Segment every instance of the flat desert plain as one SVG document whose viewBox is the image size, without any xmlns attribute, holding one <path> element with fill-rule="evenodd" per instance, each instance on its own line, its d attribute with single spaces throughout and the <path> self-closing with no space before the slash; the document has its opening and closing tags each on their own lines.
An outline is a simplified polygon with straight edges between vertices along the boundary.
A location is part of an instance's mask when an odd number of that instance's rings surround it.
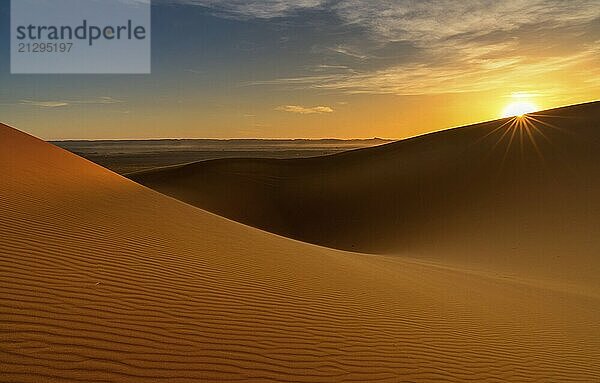
<svg viewBox="0 0 600 383">
<path fill-rule="evenodd" d="M 331 245 L 336 250 L 275 235 L 226 219 L 144 187 L 77 156 L 7 126 L 0 125 L 0 380 L 6 382 L 593 382 L 600 379 L 600 290 L 592 273 L 598 269 L 597 174 L 592 173 L 575 185 L 584 189 L 547 214 L 569 214 L 542 229 L 528 227 L 531 217 L 524 213 L 526 231 L 518 235 L 523 244 L 515 258 L 514 252 L 502 252 L 515 239 L 509 235 L 512 226 L 496 233 L 478 210 L 485 201 L 476 200 L 472 211 L 458 204 L 452 188 L 445 199 L 424 200 L 412 208 L 389 207 L 399 217 L 408 214 L 402 226 L 392 226 L 388 240 L 377 234 L 359 236 L 358 254 L 340 239 L 348 239 L 351 209 L 343 219 L 336 215 L 343 206 L 365 213 L 354 198 L 370 179 L 363 175 L 348 183 L 363 166 L 356 156 L 375 157 L 383 164 L 373 168 L 373 185 L 387 174 L 388 183 L 379 183 L 380 197 L 385 207 L 391 193 L 398 191 L 393 173 L 407 177 L 426 199 L 461 173 L 461 161 L 446 163 L 446 169 L 436 169 L 436 160 L 454 153 L 470 153 L 458 138 L 441 149 L 436 136 L 333 156 L 334 159 L 302 160 L 302 165 L 332 160 L 340 183 L 339 205 L 320 206 L 333 214 L 330 222 L 312 207 L 300 222 L 311 222 L 327 235 L 337 225 L 342 230 L 327 244 L 319 238 L 306 236 L 312 242 Z M 578 152 L 567 152 L 578 180 L 578 171 L 592 171 L 597 164 L 585 164 L 597 142 L 586 138 Z M 305 179 L 307 201 L 317 203 L 313 190 L 323 190 L 323 198 L 329 198 L 333 181 L 327 175 Z M 597 114 L 584 117 L 582 127 L 598 132 L 598 104 L 579 107 Z M 498 228 L 513 223 L 505 215 L 512 210 L 507 207 L 518 196 L 506 195 L 505 205 L 498 205 Z M 548 219 L 543 210 L 565 192 L 559 188 L 531 209 Z M 465 128 L 470 137 L 484 137 L 495 129 Z M 238 198 L 255 197 L 263 189 L 237 189 Z M 542 195 L 542 190 L 522 191 L 525 202 Z M 402 243 L 431 243 L 431 260 L 424 253 L 430 247 L 401 246 Z M 517 169 L 507 181 L 528 185 Z M 560 235 L 569 222 L 579 227 L 577 234 Z M 423 158 L 420 169 L 411 171 L 409 158 Z M 427 221 L 435 211 L 452 221 Z M 516 158 L 508 154 L 504 166 L 514 170 Z M 264 222 L 290 217 L 284 209 Z M 471 164 L 475 169 L 496 162 L 482 159 Z M 276 187 L 283 195 L 298 186 Z M 413 242 L 400 229 L 412 228 Z M 485 200 L 491 207 L 496 202 L 494 193 Z M 418 206 L 425 209 L 423 220 L 418 219 Z M 481 193 L 491 186 L 484 178 Z M 582 206 L 570 213 L 576 199 Z M 477 139 L 469 146 L 477 154 Z M 276 185 L 283 181 L 274 177 L 268 179 Z M 365 216 L 366 222 L 376 222 L 376 217 Z M 390 255 L 371 255 L 381 249 Z M 458 251 L 470 247 L 462 259 Z M 556 117 L 551 124 L 559 125 L 563 119 Z M 557 165 L 547 157 L 546 167 Z M 525 171 L 536 163 L 526 161 Z M 467 223 L 456 229 L 450 223 Z M 479 216 L 483 221 L 466 222 Z"/>
</svg>

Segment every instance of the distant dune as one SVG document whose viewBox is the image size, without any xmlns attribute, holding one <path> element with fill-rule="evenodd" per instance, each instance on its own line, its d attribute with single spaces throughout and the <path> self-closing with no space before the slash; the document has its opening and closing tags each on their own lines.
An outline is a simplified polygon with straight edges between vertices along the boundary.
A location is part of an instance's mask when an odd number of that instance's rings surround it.
<svg viewBox="0 0 600 383">
<path fill-rule="evenodd" d="M 317 139 L 313 140 L 299 139 L 238 139 L 226 140 L 202 139 L 125 140 L 56 141 L 52 143 L 120 174 L 124 174 L 156 168 L 213 159 L 226 158 L 303 158 L 333 154 L 348 150 L 369 147 L 391 142 L 390 140 L 375 138 L 371 139 L 339 140 L 335 139 Z"/>
<path fill-rule="evenodd" d="M 451 265 L 430 265 L 401 257 L 371 256 L 331 250 L 286 239 L 232 222 L 151 191 L 70 153 L 5 126 L 0 127 L 0 382 L 152 382 L 251 381 L 328 382 L 357 381 L 399 382 L 478 381 L 533 382 L 596 381 L 600 375 L 600 306 L 598 296 L 570 291 L 517 278 L 506 279 L 491 273 L 466 272 Z M 457 162 L 449 162 L 445 169 L 451 173 L 433 172 L 448 153 L 463 152 L 462 139 L 450 140 L 444 147 L 437 139 L 422 138 L 379 150 L 369 150 L 322 160 L 283 163 L 301 169 L 325 163 L 350 190 L 336 197 L 341 207 L 389 174 L 413 175 L 424 196 L 434 194 L 429 177 L 454 185 L 451 177 L 467 177 L 489 163 L 484 160 L 471 164 L 474 170 L 459 172 Z M 343 240 L 346 224 L 334 214 L 341 208 L 331 200 L 331 222 L 318 222 L 328 215 L 309 210 L 316 227 L 326 231 L 337 220 Z M 562 255 L 573 263 L 573 269 L 595 268 L 598 262 L 574 252 Z M 322 190 L 325 197 L 332 187 L 329 178 L 305 177 L 309 190 Z M 378 213 L 384 212 L 374 201 L 387 204 L 391 193 L 384 188 L 378 198 L 364 199 Z M 240 189 L 225 192 L 249 202 L 260 189 Z M 362 169 L 359 159 L 373 157 L 389 165 Z M 407 164 L 412 157 L 425 161 L 415 174 Z M 588 154 L 584 144 L 573 166 L 575 172 Z M 266 171 L 281 163 L 268 161 L 254 170 Z M 480 126 L 459 133 L 480 136 Z M 267 179 L 257 175 L 249 178 L 263 186 Z M 461 200 L 449 189 L 448 203 Z M 390 190 L 403 191 L 390 179 Z M 488 221 L 476 223 L 485 233 Z M 242 163 L 220 162 L 227 168 Z M 592 191 L 594 177 L 590 175 L 588 189 Z M 394 159 L 399 149 L 404 160 Z M 572 222 L 552 222 L 561 227 Z M 449 216 L 448 207 L 438 215 Z M 268 178 L 276 186 L 282 180 Z M 364 173 L 373 174 L 369 184 Z M 431 233 L 440 229 L 430 223 Z M 426 222 L 413 222 L 422 229 Z M 597 219 L 590 209 L 590 221 Z"/>
<path fill-rule="evenodd" d="M 552 280 L 586 290 L 600 288 L 600 127 L 600 101 L 536 113 L 522 120 L 504 119 L 434 133 L 381 146 L 317 158 L 289 160 L 257 159 L 231 159 L 210 161 L 132 175 L 133 180 L 181 200 L 240 222 L 289 237 L 334 248 L 381 254 L 400 254 L 434 262 L 450 263 L 475 270 L 492 270 L 508 276 L 513 275 Z"/>
</svg>

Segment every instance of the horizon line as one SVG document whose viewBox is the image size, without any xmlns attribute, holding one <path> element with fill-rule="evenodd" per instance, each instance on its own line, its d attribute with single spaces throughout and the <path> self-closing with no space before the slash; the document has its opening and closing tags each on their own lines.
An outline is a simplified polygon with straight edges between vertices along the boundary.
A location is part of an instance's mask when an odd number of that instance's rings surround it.
<svg viewBox="0 0 600 383">
<path fill-rule="evenodd" d="M 45 142 L 87 142 L 110 141 L 114 142 L 131 141 L 150 141 L 203 140 L 222 141 L 245 140 L 258 140 L 267 141 L 284 140 L 291 141 L 295 140 L 314 141 L 334 140 L 343 141 L 357 141 L 361 140 L 365 141 L 370 140 L 397 141 L 410 139 L 443 131 L 456 129 L 513 118 L 514 117 L 502 117 L 493 119 L 473 122 L 443 128 L 415 135 L 398 138 L 383 138 L 379 137 L 361 138 L 306 138 L 147 138 L 99 139 L 43 139 L 35 136 Z M 590 104 L 596 103 L 600 102 L 600 98 L 589 101 L 564 105 L 536 111 L 526 114 L 531 114 Z M 4 122 L 0 121 L 1 124 L 11 127 L 20 131 L 22 130 Z"/>
</svg>

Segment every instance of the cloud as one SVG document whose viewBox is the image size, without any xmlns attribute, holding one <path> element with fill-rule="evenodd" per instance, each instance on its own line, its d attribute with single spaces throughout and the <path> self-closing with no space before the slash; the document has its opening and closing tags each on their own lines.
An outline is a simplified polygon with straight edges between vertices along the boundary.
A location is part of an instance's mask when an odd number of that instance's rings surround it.
<svg viewBox="0 0 600 383">
<path fill-rule="evenodd" d="M 598 75 L 591 75 L 591 71 L 598 67 L 596 63 L 600 54 L 600 48 L 596 47 L 579 53 L 562 57 L 549 58 L 541 61 L 521 59 L 511 60 L 492 60 L 466 65 L 464 61 L 451 62 L 440 65 L 434 65 L 427 63 L 416 63 L 390 67 L 382 70 L 332 74 L 278 79 L 254 82 L 248 85 L 273 85 L 285 87 L 289 89 L 305 89 L 332 90 L 349 94 L 376 94 L 415 95 L 477 92 L 503 88 L 508 84 L 513 84 L 517 92 L 520 84 L 528 84 L 532 83 L 543 84 L 546 89 L 554 88 L 555 92 L 573 92 L 578 89 L 572 82 L 567 89 L 561 89 L 561 85 L 552 81 L 561 80 L 561 75 L 550 79 L 549 75 L 567 71 L 583 78 L 579 87 L 596 87 L 598 82 L 586 81 L 586 77 L 593 79 Z M 588 70 L 576 70 L 580 66 Z"/>
<path fill-rule="evenodd" d="M 488 31 L 513 30 L 524 24 L 537 23 L 541 20 L 551 21 L 555 26 L 592 21 L 600 16 L 597 0 L 532 0 L 528 1 L 520 0 L 467 0 L 463 1 L 447 0 L 299 0 L 292 1 L 283 0 L 163 0 L 163 2 L 174 4 L 195 5 L 216 10 L 222 15 L 226 15 L 264 19 L 287 16 L 299 10 L 318 9 L 335 13 L 344 23 L 358 25 L 368 29 L 374 36 L 392 41 L 406 40 L 417 41 L 434 41 L 462 34 L 484 33 Z"/>
<path fill-rule="evenodd" d="M 123 103 L 123 101 L 111 97 L 103 96 L 105 97 L 100 97 L 93 99 L 87 100 L 71 101 L 71 103 L 76 104 L 94 104 L 98 105 L 109 104 L 116 104 Z"/>
<path fill-rule="evenodd" d="M 58 100 L 54 101 L 50 100 L 34 100 L 24 99 L 19 101 L 18 105 L 24 105 L 33 106 L 41 108 L 61 108 L 70 106 L 75 105 L 81 105 L 85 104 L 90 105 L 101 105 L 122 103 L 123 101 L 115 99 L 111 97 L 99 97 L 95 99 L 85 100 Z"/>
<path fill-rule="evenodd" d="M 498 1 L 492 0 L 470 1 L 440 0 L 372 1 L 364 0 L 345 0 L 335 3 L 333 8 L 345 22 L 365 26 L 378 38 L 383 38 L 390 41 L 407 40 L 423 44 L 442 43 L 450 37 L 484 34 L 490 31 L 511 31 L 528 24 L 535 24 L 541 21 L 552 21 L 554 27 L 577 23 L 586 23 L 592 21 L 600 16 L 597 0 L 534 0 L 528 1 L 516 0 Z"/>
<path fill-rule="evenodd" d="M 22 100 L 18 103 L 21 105 L 29 105 L 38 107 L 43 108 L 57 108 L 69 106 L 70 104 L 66 102 L 60 101 L 44 101 L 26 100 Z"/>
<path fill-rule="evenodd" d="M 320 7 L 324 4 L 324 0 L 297 0 L 293 1 L 281 0 L 171 0 L 166 2 L 190 5 L 195 5 L 213 9 L 217 15 L 234 18 L 246 19 L 248 18 L 269 19 L 284 16 L 300 10 Z"/>
<path fill-rule="evenodd" d="M 181 3 L 201 5 L 227 17 L 267 19 L 278 17 L 306 17 L 297 11 L 310 9 L 332 15 L 331 24 L 319 28 L 331 28 L 335 33 L 328 34 L 324 29 L 323 36 L 345 36 L 337 40 L 323 41 L 313 45 L 306 55 L 321 60 L 305 71 L 292 77 L 255 81 L 250 85 L 275 85 L 295 89 L 321 89 L 336 90 L 346 93 L 391 93 L 401 95 L 413 95 L 478 91 L 528 83 L 550 84 L 548 78 L 561 70 L 569 76 L 581 76 L 572 83 L 573 88 L 598 86 L 597 78 L 588 74 L 600 65 L 598 27 L 600 23 L 600 8 L 597 0 L 505 0 L 461 0 L 302 0 L 297 1 L 271 0 L 173 0 Z"/>
<path fill-rule="evenodd" d="M 364 54 L 359 53 L 347 47 L 341 46 L 338 46 L 329 48 L 332 52 L 343 55 L 351 57 L 356 59 L 363 60 L 368 58 L 368 56 Z"/>
<path fill-rule="evenodd" d="M 306 107 L 295 105 L 285 105 L 283 106 L 279 106 L 274 110 L 285 112 L 300 114 L 316 114 L 331 113 L 335 111 L 329 106 L 324 106 Z"/>
</svg>

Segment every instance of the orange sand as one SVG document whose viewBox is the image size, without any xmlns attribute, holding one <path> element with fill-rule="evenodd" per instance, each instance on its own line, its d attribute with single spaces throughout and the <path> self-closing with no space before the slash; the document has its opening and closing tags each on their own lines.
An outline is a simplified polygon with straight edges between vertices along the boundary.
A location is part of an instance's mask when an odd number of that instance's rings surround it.
<svg viewBox="0 0 600 383">
<path fill-rule="evenodd" d="M 468 273 L 453 266 L 431 265 L 403 258 L 362 255 L 308 245 L 240 225 L 151 191 L 78 157 L 5 126 L 0 129 L 0 382 L 196 382 L 203 381 L 378 382 L 477 381 L 533 382 L 596 381 L 600 378 L 600 307 L 598 295 L 565 291 L 517 278 L 505 279 L 490 273 Z"/>
</svg>

